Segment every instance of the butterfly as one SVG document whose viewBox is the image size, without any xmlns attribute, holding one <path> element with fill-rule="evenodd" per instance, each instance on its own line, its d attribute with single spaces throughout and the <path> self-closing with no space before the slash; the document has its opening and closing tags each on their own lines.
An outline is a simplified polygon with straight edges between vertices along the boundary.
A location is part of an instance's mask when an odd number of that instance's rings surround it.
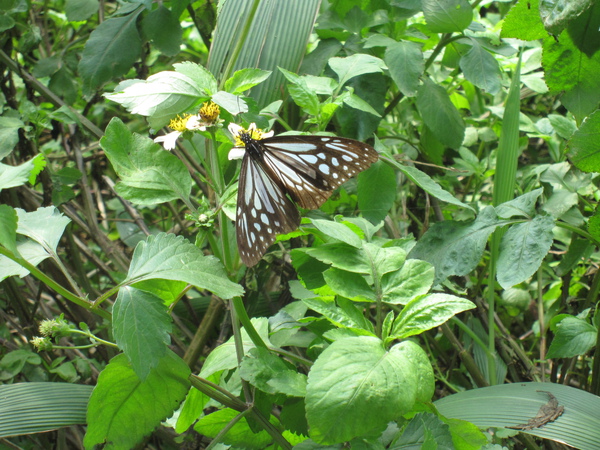
<svg viewBox="0 0 600 450">
<path fill-rule="evenodd" d="M 230 152 L 229 159 L 243 158 L 239 180 L 236 213 L 236 234 L 239 252 L 242 262 L 249 267 L 256 264 L 275 240 L 277 235 L 292 232 L 299 227 L 301 219 L 296 204 L 305 209 L 317 209 L 329 198 L 334 189 L 378 160 L 378 153 L 369 145 L 348 138 L 308 135 L 289 135 L 274 137 L 272 132 L 264 133 L 252 123 L 247 130 L 233 123 L 228 126 L 238 145 Z"/>
</svg>

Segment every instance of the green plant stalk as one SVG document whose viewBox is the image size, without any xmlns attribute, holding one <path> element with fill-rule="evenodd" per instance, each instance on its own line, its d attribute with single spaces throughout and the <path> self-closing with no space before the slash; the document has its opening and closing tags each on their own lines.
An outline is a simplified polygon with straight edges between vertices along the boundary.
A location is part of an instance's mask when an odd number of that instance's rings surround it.
<svg viewBox="0 0 600 450">
<path fill-rule="evenodd" d="M 110 313 L 106 311 L 94 308 L 93 304 L 79 297 L 61 286 L 33 265 L 24 259 L 16 256 L 11 252 L 0 246 L 0 255 L 3 255 L 27 269 L 30 273 L 32 275 L 64 298 L 88 310 L 93 312 L 106 319 L 110 319 L 111 317 Z"/>
<path fill-rule="evenodd" d="M 267 346 L 258 333 L 251 322 L 246 310 L 245 309 L 242 298 L 236 295 L 231 301 L 233 307 L 231 312 L 235 312 L 237 318 L 242 325 L 244 329 L 256 347 L 268 348 Z M 240 337 L 240 345 L 241 343 L 241 335 Z"/>
<path fill-rule="evenodd" d="M 201 392 L 211 398 L 229 408 L 242 412 L 248 409 L 248 406 L 238 398 L 232 395 L 218 386 L 205 379 L 192 374 L 187 378 L 193 386 Z"/>
<path fill-rule="evenodd" d="M 211 450 L 217 445 L 222 442 L 223 439 L 226 435 L 233 427 L 238 422 L 252 411 L 249 409 L 240 413 L 229 422 L 215 437 L 212 441 L 206 448 L 206 450 Z"/>
<path fill-rule="evenodd" d="M 543 287 L 543 274 L 541 266 L 537 272 L 537 288 L 538 292 L 537 299 L 537 308 L 540 338 L 540 351 L 539 355 L 540 359 L 540 371 L 541 381 L 545 382 L 545 368 L 546 364 L 545 360 L 546 356 L 546 326 L 544 314 L 544 307 L 542 285 Z"/>
<path fill-rule="evenodd" d="M 522 52 L 521 52 L 516 66 L 506 102 L 501 133 L 499 141 L 496 172 L 494 178 L 493 205 L 496 206 L 510 200 L 514 197 L 516 175 L 519 153 L 519 126 L 520 104 L 520 72 Z M 500 228 L 495 230 L 491 238 L 490 285 L 488 290 L 488 348 L 490 352 L 488 356 L 489 381 L 492 385 L 496 384 L 495 353 L 495 329 L 494 325 L 495 307 L 495 289 L 490 288 L 494 285 L 496 277 L 496 263 L 498 258 L 501 239 L 505 230 Z"/>
<path fill-rule="evenodd" d="M 228 61 L 219 84 L 219 88 L 222 89 L 227 79 L 231 77 L 235 65 L 241 52 L 248 35 L 259 5 L 261 0 L 254 0 L 251 9 L 247 16 L 242 30 L 239 37 L 237 37 L 237 41 L 235 46 Z"/>
</svg>

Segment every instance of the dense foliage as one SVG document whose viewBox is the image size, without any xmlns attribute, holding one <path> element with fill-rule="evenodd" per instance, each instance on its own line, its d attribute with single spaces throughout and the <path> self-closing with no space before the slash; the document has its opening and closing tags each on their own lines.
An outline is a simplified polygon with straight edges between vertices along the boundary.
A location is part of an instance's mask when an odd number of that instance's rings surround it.
<svg viewBox="0 0 600 450">
<path fill-rule="evenodd" d="M 600 220 L 596 209 L 600 86 L 600 6 L 589 0 L 474 1 L 458 0 L 257 0 L 103 3 L 93 0 L 45 2 L 3 1 L 0 16 L 0 298 L 2 351 L 0 369 L 0 438 L 19 448 L 212 448 L 460 448 L 538 448 L 554 441 L 592 450 L 600 440 L 600 316 L 598 312 Z M 244 267 L 237 252 L 235 220 L 239 162 L 227 159 L 236 142 L 227 127 L 231 123 L 277 133 L 343 136 L 372 144 L 380 160 L 338 189 L 319 210 L 305 211 L 299 230 L 281 236 L 255 267 Z"/>
</svg>

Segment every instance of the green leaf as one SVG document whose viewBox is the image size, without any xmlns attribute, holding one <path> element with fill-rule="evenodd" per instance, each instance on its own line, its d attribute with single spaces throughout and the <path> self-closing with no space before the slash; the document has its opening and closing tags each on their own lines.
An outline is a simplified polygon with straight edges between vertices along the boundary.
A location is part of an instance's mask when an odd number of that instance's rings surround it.
<svg viewBox="0 0 600 450">
<path fill-rule="evenodd" d="M 177 422 L 175 427 L 175 431 L 180 434 L 185 433 L 189 428 L 201 416 L 206 405 L 211 399 L 210 397 L 197 389 L 196 390 L 193 386 L 189 391 L 182 408 L 181 409 L 177 418 Z M 208 381 L 218 385 L 220 376 L 215 375 L 208 378 Z"/>
<path fill-rule="evenodd" d="M 515 38 L 528 41 L 540 39 L 547 37 L 547 33 L 540 18 L 539 11 L 539 0 L 520 0 L 517 4 L 513 5 L 504 19 L 500 36 L 503 38 Z"/>
<path fill-rule="evenodd" d="M 329 268 L 323 275 L 328 286 L 337 294 L 355 301 L 376 301 L 376 296 L 372 287 L 368 284 L 364 277 L 358 274 L 349 272 L 334 268 Z"/>
<path fill-rule="evenodd" d="M 177 199 L 188 200 L 192 187 L 192 179 L 185 165 L 176 157 L 148 138 L 129 131 L 125 124 L 119 118 L 113 118 L 107 127 L 105 136 L 100 140 L 100 144 L 121 180 L 116 186 L 117 193 L 132 202 L 141 205 L 153 205 Z"/>
<path fill-rule="evenodd" d="M 37 433 L 54 430 L 58 428 L 86 424 L 86 412 L 89 398 L 93 388 L 92 386 L 53 382 L 29 382 L 0 385 L 0 438 Z"/>
<path fill-rule="evenodd" d="M 0 244 L 13 253 L 13 254 L 18 255 L 16 244 L 17 225 L 18 219 L 16 211 L 8 205 L 0 205 Z"/>
<path fill-rule="evenodd" d="M 428 28 L 435 33 L 447 33 L 460 32 L 467 28 L 471 23 L 473 18 L 473 14 L 470 4 L 465 0 L 447 0 L 443 1 L 435 0 L 422 0 L 423 12 Z"/>
<path fill-rule="evenodd" d="M 226 91 L 239 96 L 251 88 L 261 83 L 269 77 L 272 72 L 258 69 L 241 69 L 243 70 L 236 71 L 231 78 L 226 81 L 225 86 Z"/>
<path fill-rule="evenodd" d="M 152 42 L 160 52 L 167 56 L 174 56 L 179 53 L 182 40 L 183 31 L 177 17 L 175 17 L 171 11 L 161 4 L 158 8 L 150 12 L 142 21 L 142 28 L 145 34 Z"/>
<path fill-rule="evenodd" d="M 264 348 L 252 348 L 245 356 L 240 366 L 240 377 L 245 380 L 262 391 L 271 394 L 282 394 L 292 397 L 304 397 L 306 394 L 306 376 L 293 370 L 285 364 L 283 360 Z"/>
<path fill-rule="evenodd" d="M 421 412 L 415 415 L 408 423 L 404 429 L 401 436 L 389 447 L 393 450 L 407 448 L 435 448 L 441 450 L 448 450 L 455 449 L 450 431 L 450 427 L 434 414 Z"/>
<path fill-rule="evenodd" d="M 423 333 L 425 331 L 441 325 L 458 313 L 475 308 L 475 304 L 468 300 L 451 295 L 434 293 L 423 297 L 417 298 L 409 302 L 403 309 L 396 319 L 393 326 L 390 336 L 396 339 L 404 339 L 411 336 Z"/>
<path fill-rule="evenodd" d="M 235 115 L 244 113 L 248 111 L 248 106 L 246 102 L 239 97 L 228 92 L 224 91 L 218 91 L 212 96 L 211 100 L 222 108 L 227 111 L 231 114 L 235 116 Z"/>
<path fill-rule="evenodd" d="M 553 241 L 553 235 L 552 230 L 555 225 L 555 220 L 550 216 L 543 216 L 537 215 L 532 220 L 524 223 L 512 225 L 506 232 L 502 238 L 497 266 L 497 278 L 500 285 L 505 289 L 524 281 L 535 273 L 548 253 Z"/>
<path fill-rule="evenodd" d="M 596 111 L 585 119 L 577 131 L 576 130 L 569 141 L 569 159 L 577 168 L 585 172 L 600 172 L 600 147 L 598 138 L 600 134 L 600 111 Z"/>
<path fill-rule="evenodd" d="M 315 247 L 306 248 L 302 250 L 312 257 L 327 264 L 331 264 L 332 266 L 346 271 L 365 274 L 370 273 L 370 267 L 363 250 L 347 244 L 335 242 L 337 243 L 328 243 Z"/>
<path fill-rule="evenodd" d="M 203 85 L 196 84 L 196 80 L 181 72 L 185 71 L 184 67 L 188 69 L 186 72 L 194 71 L 191 67 L 182 65 L 177 72 L 169 71 L 160 72 L 151 76 L 146 80 L 129 80 L 118 85 L 112 93 L 103 94 L 106 98 L 120 104 L 133 114 L 148 116 L 153 128 L 158 129 L 164 126 L 179 114 L 200 103 L 200 101 L 208 98 L 208 93 L 204 92 Z M 196 74 L 203 73 L 199 68 L 193 72 Z"/>
<path fill-rule="evenodd" d="M 36 266 L 44 260 L 50 257 L 50 254 L 39 244 L 30 240 L 26 240 L 24 241 L 17 241 L 17 246 L 18 254 L 29 263 Z M 17 275 L 21 277 L 24 277 L 29 274 L 29 271 L 17 263 L 0 254 L 0 281 L 9 276 Z"/>
<path fill-rule="evenodd" d="M 329 60 L 329 65 L 334 72 L 338 75 L 339 86 L 343 86 L 349 80 L 357 76 L 370 73 L 381 73 L 386 67 L 384 62 L 379 58 L 370 55 L 359 53 L 344 58 L 340 57 L 334 57 Z"/>
<path fill-rule="evenodd" d="M 54 206 L 38 208 L 36 211 L 28 212 L 18 208 L 16 210 L 18 217 L 18 224 L 17 233 L 28 237 L 44 247 L 44 249 L 55 256 L 56 249 L 67 225 L 70 223 L 70 219 L 66 217 L 58 210 Z"/>
<path fill-rule="evenodd" d="M 497 206 L 495 209 L 498 216 L 505 219 L 516 217 L 522 217 L 531 218 L 535 213 L 535 206 L 538 199 L 541 195 L 543 191 L 543 188 L 539 188 L 524 194 L 512 200 L 503 203 Z"/>
<path fill-rule="evenodd" d="M 577 317 L 571 317 L 567 316 L 559 322 L 556 326 L 555 336 L 546 355 L 547 358 L 571 358 L 577 356 L 585 355 L 596 343 L 597 331 L 595 327 L 584 320 Z"/>
<path fill-rule="evenodd" d="M 255 434 L 249 426 L 245 417 L 243 417 L 232 426 L 222 438 L 223 443 L 237 448 L 252 449 L 265 449 L 272 441 L 271 436 L 263 430 Z M 226 409 L 219 410 L 200 418 L 194 427 L 195 431 L 210 438 L 214 438 L 237 417 L 240 413 L 227 407 Z"/>
<path fill-rule="evenodd" d="M 419 88 L 417 93 L 416 104 L 424 123 L 438 140 L 445 145 L 453 149 L 458 149 L 463 142 L 465 130 L 465 125 L 459 113 L 451 101 L 445 89 L 431 81 L 429 78 L 425 78 L 423 84 Z"/>
<path fill-rule="evenodd" d="M 113 333 L 118 346 L 127 356 L 131 363 L 133 369 L 140 379 L 144 381 L 152 369 L 156 367 L 167 351 L 170 343 L 171 319 L 166 308 L 157 296 L 126 286 L 121 288 L 113 307 Z"/>
<path fill-rule="evenodd" d="M 212 351 L 206 359 L 203 365 L 199 376 L 206 378 L 220 371 L 225 370 L 233 369 L 237 367 L 238 363 L 234 337 L 232 336 L 229 340 Z M 269 346 L 268 331 L 268 320 L 265 318 L 252 318 L 251 321 L 254 327 L 264 342 Z M 242 327 L 242 341 L 245 355 L 250 349 L 255 348 L 255 346 L 245 330 Z"/>
<path fill-rule="evenodd" d="M 361 172 L 358 176 L 358 204 L 363 216 L 375 224 L 380 222 L 385 219 L 395 200 L 397 194 L 396 175 L 392 167 L 380 160 L 372 164 L 368 170 Z"/>
<path fill-rule="evenodd" d="M 360 248 L 362 244 L 361 238 L 347 226 L 343 224 L 329 220 L 315 219 L 310 221 L 315 228 L 324 234 L 354 247 Z"/>
<path fill-rule="evenodd" d="M 578 17 L 594 4 L 594 0 L 580 0 L 576 1 L 562 0 L 542 0 L 539 5 L 539 12 L 545 28 L 548 32 L 554 35 L 560 34 L 572 20 Z"/>
<path fill-rule="evenodd" d="M 568 28 L 558 38 L 548 37 L 544 40 L 542 61 L 546 83 L 552 93 L 564 92 L 561 101 L 579 122 L 596 110 L 600 99 L 600 78 L 596 76 L 600 69 L 600 54 L 598 50 L 599 42 L 595 39 L 596 33 L 600 26 L 600 7 L 596 5 L 569 23 Z"/>
<path fill-rule="evenodd" d="M 337 327 L 355 329 L 367 329 L 369 332 L 371 327 L 368 321 L 361 315 L 356 314 L 356 309 L 352 310 L 353 306 L 352 304 L 344 306 L 344 308 L 336 306 L 334 302 L 320 298 L 302 299 L 302 301 L 305 305 L 312 310 L 320 314 Z M 344 304 L 340 298 L 340 304 Z"/>
<path fill-rule="evenodd" d="M 69 21 L 83 21 L 89 19 L 93 15 L 98 12 L 99 4 L 99 0 L 66 0 L 65 5 L 65 13 Z"/>
<path fill-rule="evenodd" d="M 331 444 L 346 441 L 359 436 L 383 431 L 388 423 L 411 409 L 416 399 L 417 391 L 417 373 L 405 349 L 397 346 L 388 351 L 384 349 L 380 340 L 375 337 L 360 337 L 347 338 L 335 341 L 321 353 L 309 372 L 306 401 L 306 414 L 310 429 L 310 436 L 316 443 Z"/>
<path fill-rule="evenodd" d="M 387 47 L 385 54 L 384 60 L 389 69 L 390 75 L 400 91 L 407 97 L 412 97 L 416 96 L 420 78 L 424 72 L 424 64 L 422 51 L 420 46 L 414 42 L 404 41 L 402 42 L 395 42 Z"/>
<path fill-rule="evenodd" d="M 122 354 L 113 358 L 100 375 L 89 402 L 87 418 L 88 426 L 84 441 L 85 448 L 89 448 L 102 443 L 111 443 L 116 448 L 134 448 L 147 435 L 160 425 L 161 421 L 171 416 L 185 397 L 190 385 L 188 378 L 190 370 L 183 360 L 170 351 L 160 361 L 157 367 L 153 369 L 145 380 L 141 381 L 132 369 L 126 356 Z"/>
<path fill-rule="evenodd" d="M 39 365 L 43 362 L 38 354 L 29 350 L 22 349 L 12 351 L 5 354 L 0 361 L 0 381 L 8 381 L 20 374 L 26 364 L 35 365 Z"/>
<path fill-rule="evenodd" d="M 0 119 L 0 160 L 10 154 L 18 142 L 19 140 L 19 129 L 24 128 L 25 124 L 20 119 L 8 116 L 2 116 Z M 0 183 L 0 190 L 2 187 L 2 183 Z M 2 173 L 0 170 L 0 176 Z"/>
<path fill-rule="evenodd" d="M 474 221 L 459 222 L 450 220 L 436 223 L 426 232 L 409 254 L 409 258 L 418 259 L 430 262 L 436 268 L 435 284 L 438 284 L 451 275 L 465 276 L 476 267 L 482 256 L 489 236 L 499 224 L 493 207 L 489 207 L 484 209 Z"/>
<path fill-rule="evenodd" d="M 142 43 L 136 25 L 139 14 L 143 11 L 143 6 L 127 15 L 119 17 L 112 17 L 105 20 L 93 30 L 84 48 L 79 65 L 79 71 L 83 81 L 83 90 L 88 94 L 99 88 L 103 84 L 126 73 L 140 56 Z"/>
<path fill-rule="evenodd" d="M 128 274 L 125 283 L 131 284 L 146 280 L 159 279 L 182 281 L 202 289 L 207 289 L 222 298 L 227 299 L 244 294 L 241 286 L 229 280 L 220 261 L 213 256 L 205 256 L 201 250 L 181 236 L 176 236 L 172 234 L 161 233 L 156 236 L 149 236 L 145 242 L 140 242 L 135 248 Z"/>
<path fill-rule="evenodd" d="M 185 76 L 192 80 L 193 84 L 201 93 L 205 93 L 208 95 L 214 95 L 218 90 L 218 86 L 217 81 L 211 72 L 207 70 L 204 66 L 188 61 L 177 63 L 173 65 L 176 72 Z"/>
<path fill-rule="evenodd" d="M 20 186 L 26 183 L 33 172 L 35 172 L 39 162 L 44 161 L 44 157 L 41 154 L 28 161 L 18 166 L 11 166 L 0 163 L 0 190 Z"/>
<path fill-rule="evenodd" d="M 499 93 L 501 86 L 501 71 L 497 60 L 474 39 L 471 39 L 471 48 L 460 60 L 460 67 L 463 71 L 465 78 L 476 86 L 493 95 Z"/>
<path fill-rule="evenodd" d="M 318 116 L 319 112 L 319 100 L 317 94 L 308 85 L 306 79 L 286 70 L 279 68 L 279 69 L 283 74 L 290 84 L 287 86 L 288 90 L 294 101 L 294 102 L 311 116 Z"/>
<path fill-rule="evenodd" d="M 378 245 L 370 243 L 364 243 L 363 248 L 368 256 L 368 260 L 372 262 L 374 268 L 373 272 L 373 276 L 380 277 L 390 272 L 395 272 L 400 270 L 405 263 L 406 259 L 406 251 L 399 247 L 379 247 Z"/>
<path fill-rule="evenodd" d="M 434 267 L 430 263 L 416 259 L 410 259 L 403 264 L 400 270 L 387 273 L 382 277 L 381 284 L 381 288 L 383 295 L 383 301 L 392 304 L 406 304 L 417 296 L 426 294 L 432 286 L 435 275 Z"/>
</svg>

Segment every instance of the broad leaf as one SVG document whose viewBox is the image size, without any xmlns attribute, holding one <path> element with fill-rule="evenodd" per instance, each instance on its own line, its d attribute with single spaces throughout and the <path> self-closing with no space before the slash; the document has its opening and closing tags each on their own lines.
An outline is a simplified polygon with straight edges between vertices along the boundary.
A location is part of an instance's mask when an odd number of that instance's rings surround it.
<svg viewBox="0 0 600 450">
<path fill-rule="evenodd" d="M 183 31 L 180 23 L 177 17 L 171 11 L 161 4 L 158 8 L 150 12 L 142 21 L 142 28 L 145 34 L 160 51 L 165 55 L 170 56 L 174 56 L 179 53 L 182 40 Z"/>
<path fill-rule="evenodd" d="M 144 381 L 140 380 L 131 367 L 126 356 L 122 354 L 113 358 L 99 376 L 97 384 L 90 399 L 87 417 L 88 428 L 83 444 L 88 448 L 104 443 L 115 443 L 121 448 L 134 448 L 147 435 L 160 425 L 161 421 L 171 416 L 185 397 L 190 385 L 188 378 L 190 370 L 183 360 L 169 350 Z"/>
<path fill-rule="evenodd" d="M 381 288 L 383 296 L 382 300 L 387 303 L 394 304 L 406 304 L 417 296 L 426 294 L 432 287 L 435 275 L 434 267 L 428 262 L 415 259 L 408 259 L 399 270 L 386 273 L 381 280 Z"/>
<path fill-rule="evenodd" d="M 418 374 L 405 349 L 396 346 L 387 352 L 379 339 L 372 337 L 354 337 L 335 341 L 321 353 L 309 372 L 306 401 L 306 413 L 310 429 L 310 437 L 316 442 L 323 444 L 339 443 L 367 433 L 377 433 L 383 431 L 388 423 L 411 409 L 416 399 Z"/>
<path fill-rule="evenodd" d="M 229 280 L 220 261 L 213 256 L 205 256 L 201 250 L 182 237 L 171 234 L 162 233 L 156 236 L 149 236 L 146 242 L 141 242 L 136 246 L 125 284 L 131 284 L 152 279 L 161 279 L 183 281 L 202 289 L 206 289 L 225 299 L 244 294 L 241 286 Z"/>
<path fill-rule="evenodd" d="M 433 264 L 436 270 L 435 279 L 436 285 L 452 275 L 463 276 L 472 271 L 480 261 L 489 236 L 499 224 L 493 208 L 489 207 L 481 211 L 476 220 L 467 222 L 445 221 L 434 224 L 423 236 L 409 254 L 409 258 L 425 260 Z"/>
<path fill-rule="evenodd" d="M 422 0 L 423 12 L 428 28 L 435 33 L 445 33 L 460 32 L 467 28 L 471 23 L 473 16 L 473 12 L 469 3 L 465 0 L 447 0 L 443 1 L 435 0 Z"/>
<path fill-rule="evenodd" d="M 251 88 L 259 84 L 268 78 L 271 74 L 271 72 L 258 69 L 243 69 L 234 73 L 232 77 L 225 82 L 225 90 L 235 95 L 240 95 L 242 94 Z"/>
<path fill-rule="evenodd" d="M 131 68 L 140 55 L 142 44 L 136 24 L 139 15 L 144 8 L 140 7 L 133 12 L 124 16 L 108 18 L 95 28 L 85 46 L 79 65 L 79 70 L 84 82 L 83 87 L 85 92 L 90 93 L 108 81 L 124 74 Z"/>
<path fill-rule="evenodd" d="M 157 296 L 126 286 L 121 288 L 113 307 L 113 333 L 118 346 L 126 354 L 132 365 L 133 369 L 140 379 L 144 381 L 152 369 L 156 367 L 167 351 L 170 343 L 171 319 L 166 308 Z"/>
<path fill-rule="evenodd" d="M 18 217 L 18 224 L 17 233 L 28 237 L 44 247 L 50 254 L 54 254 L 66 227 L 71 221 L 54 207 L 42 207 L 35 211 L 31 212 L 26 212 L 21 209 L 16 209 Z"/>
<path fill-rule="evenodd" d="M 14 254 L 19 254 L 16 245 L 17 223 L 18 219 L 16 211 L 8 205 L 0 205 L 0 244 L 10 251 Z"/>
<path fill-rule="evenodd" d="M 368 170 L 361 172 L 358 176 L 358 204 L 363 216 L 375 224 L 379 223 L 384 220 L 392 206 L 396 198 L 397 192 L 396 174 L 391 166 L 382 161 L 376 161 Z"/>
<path fill-rule="evenodd" d="M 583 319 L 576 317 L 565 317 L 556 325 L 555 336 L 551 344 L 547 354 L 547 358 L 569 358 L 584 355 L 595 345 L 596 341 L 597 331 L 595 327 Z"/>
<path fill-rule="evenodd" d="M 402 93 L 408 97 L 415 97 L 419 84 L 419 80 L 424 71 L 424 62 L 421 48 L 417 43 L 408 41 L 402 42 L 395 42 L 387 47 L 384 60 L 390 71 L 390 75 Z"/>
<path fill-rule="evenodd" d="M 471 39 L 470 41 L 472 45 L 470 50 L 460 59 L 460 66 L 463 71 L 465 78 L 478 87 L 490 94 L 495 94 L 499 92 L 501 87 L 501 74 L 499 65 L 497 60 L 475 40 Z"/>
<path fill-rule="evenodd" d="M 117 118 L 113 118 L 107 128 L 105 136 L 100 140 L 100 144 L 121 179 L 116 186 L 117 193 L 132 202 L 141 205 L 153 205 L 179 199 L 187 201 L 192 189 L 192 179 L 185 165 L 176 157 L 148 138 L 134 133 L 132 134 L 121 120 Z"/>
<path fill-rule="evenodd" d="M 370 55 L 359 53 L 345 58 L 337 57 L 331 58 L 329 61 L 329 65 L 334 72 L 338 75 L 339 85 L 342 86 L 351 79 L 357 76 L 369 73 L 380 73 L 386 68 L 385 63 L 379 58 Z"/>
<path fill-rule="evenodd" d="M 445 294 L 431 294 L 424 297 L 414 299 L 405 306 L 394 323 L 390 336 L 395 339 L 404 339 L 411 336 L 416 335 L 433 328 L 441 325 L 458 313 L 475 308 L 475 304 L 468 300 L 451 295 Z"/>
<path fill-rule="evenodd" d="M 524 281 L 535 273 L 548 253 L 553 241 L 553 235 L 552 231 L 555 225 L 555 220 L 550 216 L 537 215 L 532 220 L 524 223 L 512 225 L 503 236 L 500 246 L 500 253 L 497 264 L 497 279 L 501 286 L 506 289 Z"/>
<path fill-rule="evenodd" d="M 272 442 L 272 438 L 267 432 L 263 430 L 257 433 L 253 432 L 245 417 L 237 421 L 234 424 L 222 438 L 222 443 L 238 448 L 243 448 L 253 450 L 258 450 L 266 448 Z M 195 431 L 210 438 L 214 438 L 237 417 L 240 413 L 232 409 L 226 408 L 211 413 L 199 419 L 194 428 Z"/>
<path fill-rule="evenodd" d="M 19 129 L 24 128 L 25 124 L 17 118 L 6 116 L 0 117 L 0 160 L 10 154 L 19 140 Z M 2 183 L 0 183 L 0 190 L 2 187 Z"/>
<path fill-rule="evenodd" d="M 376 301 L 376 296 L 374 290 L 367 282 L 364 277 L 358 274 L 334 268 L 329 268 L 323 275 L 328 286 L 337 294 L 355 301 Z"/>
</svg>

